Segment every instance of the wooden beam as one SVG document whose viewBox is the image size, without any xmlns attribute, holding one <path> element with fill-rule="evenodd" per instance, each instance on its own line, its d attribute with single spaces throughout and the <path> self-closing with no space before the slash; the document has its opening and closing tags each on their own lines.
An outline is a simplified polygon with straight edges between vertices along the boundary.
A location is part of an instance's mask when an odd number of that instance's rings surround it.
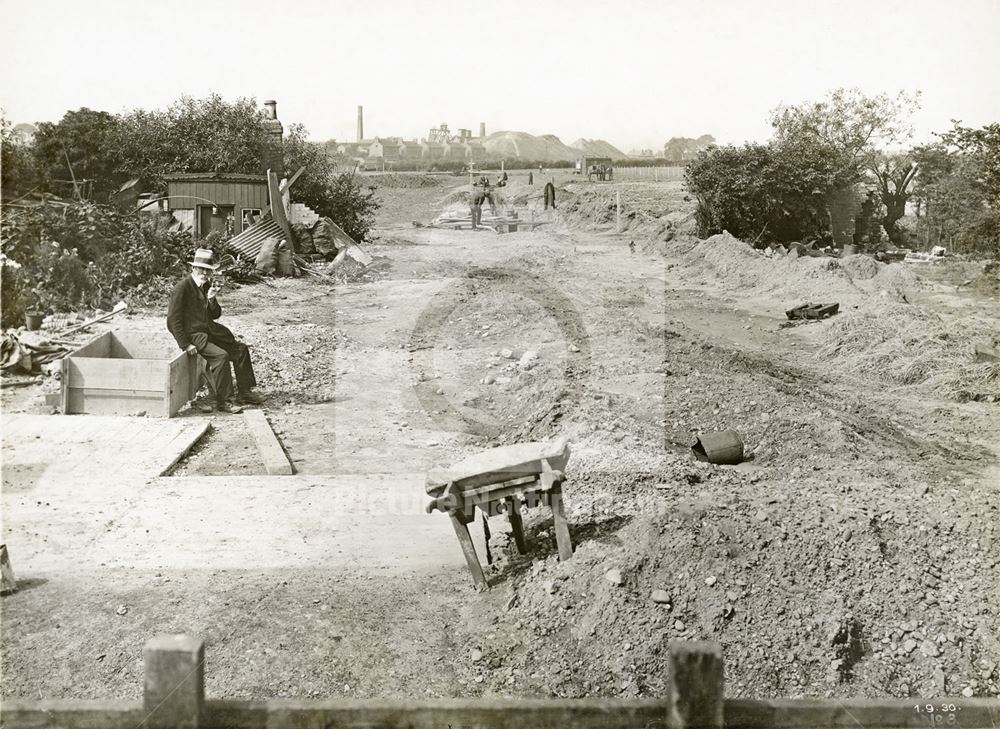
<svg viewBox="0 0 1000 729">
<path fill-rule="evenodd" d="M 282 200 L 282 194 L 279 188 L 276 174 L 269 169 L 267 174 L 268 180 L 269 199 L 272 216 L 274 220 L 282 231 L 289 245 L 293 244 L 294 239 Z"/>
<path fill-rule="evenodd" d="M 781 699 L 766 700 L 730 699 L 725 700 L 726 729 L 770 729 L 859 727 L 903 728 L 908 727 L 948 726 L 948 712 L 940 711 L 943 706 L 955 705 L 954 726 L 969 727 L 994 727 L 1000 724 L 1000 700 L 981 698 L 937 698 L 932 701 L 915 698 L 907 699 L 842 699 L 838 700 L 804 699 L 791 700 Z M 935 710 L 932 715 L 923 710 L 926 704 L 932 704 Z M 942 716 L 940 722 L 934 715 Z M 917 705 L 922 711 L 915 711 Z"/>
<path fill-rule="evenodd" d="M 201 726 L 234 729 L 277 729 L 281 727 L 327 726 L 441 729 L 447 726 L 479 725 L 499 729 L 530 727 L 568 727 L 621 729 L 636 727 L 666 728 L 667 702 L 656 699 L 529 699 L 475 698 L 423 700 L 390 699 L 278 700 L 208 700 L 203 703 Z M 919 699 L 772 700 L 726 699 L 725 704 L 726 729 L 778 729 L 834 727 L 926 728 L 935 717 L 913 710 Z M 4 701 L 3 714 L 4 726 L 10 729 L 39 729 L 56 726 L 78 729 L 134 729 L 141 726 L 146 713 L 135 702 L 68 699 L 35 701 L 12 698 Z M 956 726 L 986 729 L 1000 725 L 1000 700 L 984 698 L 937 698 L 933 703 L 936 711 L 944 704 L 956 705 Z M 942 721 L 934 726 L 948 726 Z"/>
<path fill-rule="evenodd" d="M 147 714 L 142 724 L 149 729 L 173 729 L 177 727 L 188 727 L 196 729 L 201 726 L 204 707 L 204 641 L 185 635 L 160 635 L 149 639 L 144 648 L 144 696 L 143 707 Z"/>
<path fill-rule="evenodd" d="M 69 699 L 32 701 L 12 698 L 3 701 L 3 722 L 6 729 L 40 729 L 52 727 L 71 727 L 75 729 L 134 729 L 141 726 L 146 713 L 137 702 L 100 700 L 75 700 Z"/>
<path fill-rule="evenodd" d="M 292 466 L 283 449 L 280 442 L 274 433 L 265 416 L 263 411 L 258 409 L 244 410 L 244 419 L 262 457 L 268 475 L 293 475 Z"/>
<path fill-rule="evenodd" d="M 713 641 L 689 641 L 673 640 L 669 645 L 668 680 L 669 726 L 675 729 L 687 729 L 696 727 L 704 729 L 722 729 L 724 722 L 724 700 L 723 659 L 721 646 Z"/>
<path fill-rule="evenodd" d="M 289 190 L 294 183 L 305 170 L 306 168 L 305 166 L 301 166 L 293 175 L 293 176 L 281 184 L 279 190 L 283 193 L 287 190 Z"/>
</svg>

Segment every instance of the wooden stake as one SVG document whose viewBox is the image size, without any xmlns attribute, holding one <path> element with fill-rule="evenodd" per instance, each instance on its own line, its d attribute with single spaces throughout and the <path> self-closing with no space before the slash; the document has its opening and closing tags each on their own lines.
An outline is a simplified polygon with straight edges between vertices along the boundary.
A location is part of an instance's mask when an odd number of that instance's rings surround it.
<svg viewBox="0 0 1000 729">
<path fill-rule="evenodd" d="M 680 729 L 687 729 L 697 727 L 707 729 L 722 729 L 724 722 L 724 684 L 722 648 L 715 641 L 685 641 L 673 640 L 669 645 L 668 680 L 668 726 Z"/>
<path fill-rule="evenodd" d="M 151 729 L 186 727 L 197 729 L 204 722 L 204 641 L 184 635 L 160 635 L 149 640 L 143 650 L 145 670 L 143 707 L 146 715 L 142 725 Z"/>
<path fill-rule="evenodd" d="M 17 588 L 16 580 L 10 562 L 6 545 L 0 545 L 0 594 L 16 592 Z"/>
</svg>

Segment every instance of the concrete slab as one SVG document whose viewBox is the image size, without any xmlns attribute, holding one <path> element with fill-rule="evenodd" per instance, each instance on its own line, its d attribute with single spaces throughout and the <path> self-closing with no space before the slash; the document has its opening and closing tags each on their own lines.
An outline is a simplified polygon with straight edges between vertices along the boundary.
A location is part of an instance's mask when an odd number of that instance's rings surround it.
<svg viewBox="0 0 1000 729">
<path fill-rule="evenodd" d="M 187 418 L 180 420 L 136 417 L 79 415 L 57 416 L 15 414 L 3 416 L 3 490 L 14 489 L 21 491 L 31 488 L 40 477 L 57 478 L 72 474 L 76 477 L 100 477 L 104 479 L 161 475 L 180 459 L 208 429 L 210 423 L 204 419 Z"/>
<path fill-rule="evenodd" d="M 425 513 L 424 473 L 344 476 L 161 478 L 135 484 L 134 495 L 123 508 L 110 499 L 104 508 L 66 520 L 53 513 L 47 479 L 39 483 L 32 499 L 4 503 L 7 522 L 18 526 L 5 536 L 23 575 L 32 576 L 93 567 L 143 569 L 231 569 L 322 568 L 344 576 L 388 576 L 421 574 L 453 569 L 466 570 L 462 553 L 446 515 Z M 474 528 L 480 560 L 485 562 L 485 547 L 480 529 Z M 81 490 L 100 493 L 98 484 L 78 483 Z"/>
</svg>

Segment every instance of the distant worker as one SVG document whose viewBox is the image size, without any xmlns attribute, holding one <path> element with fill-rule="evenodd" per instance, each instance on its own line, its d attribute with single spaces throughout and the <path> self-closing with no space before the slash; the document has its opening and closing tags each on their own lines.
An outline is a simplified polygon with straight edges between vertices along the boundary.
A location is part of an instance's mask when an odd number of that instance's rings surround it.
<svg viewBox="0 0 1000 729">
<path fill-rule="evenodd" d="M 527 184 L 529 185 L 533 185 L 533 174 L 530 170 L 529 172 Z"/>
<path fill-rule="evenodd" d="M 498 181 L 497 186 L 502 187 L 506 185 L 508 178 L 506 171 L 502 171 L 501 175 L 498 177 Z"/>
<path fill-rule="evenodd" d="M 613 181 L 613 169 L 614 168 L 609 165 L 607 168 L 607 177 L 608 181 Z"/>
<path fill-rule="evenodd" d="M 556 210 L 555 197 L 555 189 L 552 181 L 545 184 L 544 193 L 544 209 L 546 210 L 550 207 Z"/>
<path fill-rule="evenodd" d="M 471 199 L 471 206 L 472 228 L 477 230 L 480 225 L 482 216 L 482 205 L 484 201 L 489 201 L 491 212 L 495 218 L 496 214 L 496 205 L 494 195 L 491 189 L 489 181 L 484 174 L 473 186 L 473 191 Z"/>
</svg>

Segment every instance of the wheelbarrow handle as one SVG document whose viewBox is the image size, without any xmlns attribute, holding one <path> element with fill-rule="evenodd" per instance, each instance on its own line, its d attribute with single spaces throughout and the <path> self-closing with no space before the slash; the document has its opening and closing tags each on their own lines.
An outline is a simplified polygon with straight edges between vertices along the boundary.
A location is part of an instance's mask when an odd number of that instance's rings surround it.
<svg viewBox="0 0 1000 729">
<path fill-rule="evenodd" d="M 457 499 L 454 493 L 454 482 L 449 482 L 442 495 L 431 499 L 425 509 L 426 513 L 431 514 L 435 509 L 446 513 L 457 509 Z"/>
</svg>

